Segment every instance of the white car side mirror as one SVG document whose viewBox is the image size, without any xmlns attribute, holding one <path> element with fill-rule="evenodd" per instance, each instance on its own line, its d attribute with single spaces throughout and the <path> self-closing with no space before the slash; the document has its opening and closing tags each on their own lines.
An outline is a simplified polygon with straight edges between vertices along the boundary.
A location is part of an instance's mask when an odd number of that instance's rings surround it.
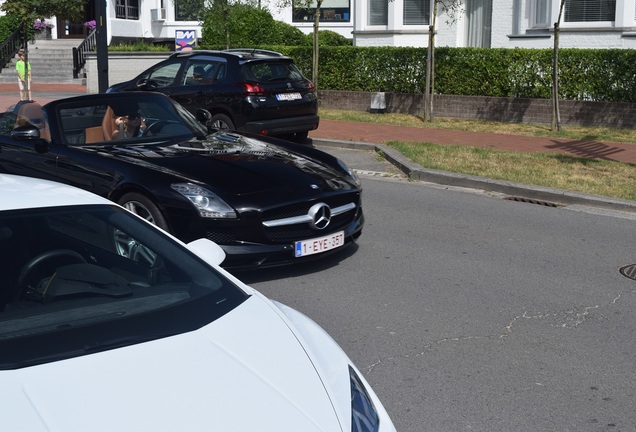
<svg viewBox="0 0 636 432">
<path fill-rule="evenodd" d="M 188 249 L 207 262 L 214 265 L 220 265 L 224 261 L 226 254 L 222 248 L 211 240 L 200 238 L 187 244 Z"/>
</svg>

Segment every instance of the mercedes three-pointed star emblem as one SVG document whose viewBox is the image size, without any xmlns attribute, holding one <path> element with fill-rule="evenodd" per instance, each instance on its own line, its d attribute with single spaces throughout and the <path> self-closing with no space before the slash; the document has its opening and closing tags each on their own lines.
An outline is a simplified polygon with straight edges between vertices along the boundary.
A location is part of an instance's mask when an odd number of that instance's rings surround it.
<svg viewBox="0 0 636 432">
<path fill-rule="evenodd" d="M 310 208 L 308 213 L 311 218 L 310 227 L 321 230 L 326 228 L 329 224 L 331 219 L 331 209 L 327 204 L 323 203 L 319 203 L 314 205 Z"/>
</svg>

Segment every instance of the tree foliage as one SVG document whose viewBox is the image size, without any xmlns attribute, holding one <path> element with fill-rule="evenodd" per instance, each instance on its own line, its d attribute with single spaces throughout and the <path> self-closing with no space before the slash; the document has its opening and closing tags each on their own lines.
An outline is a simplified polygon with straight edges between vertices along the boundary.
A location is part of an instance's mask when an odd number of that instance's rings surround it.
<svg viewBox="0 0 636 432">
<path fill-rule="evenodd" d="M 237 48 L 242 47 L 259 47 L 265 45 L 302 44 L 304 36 L 300 30 L 290 25 L 275 20 L 268 10 L 244 3 L 235 3 L 231 4 L 220 1 L 216 1 L 211 7 L 206 10 L 205 18 L 202 28 L 202 47 L 217 47 L 224 46 Z"/>
<path fill-rule="evenodd" d="M 0 17 L 0 41 L 6 40 L 15 31 L 20 27 L 20 20 L 18 16 L 12 15 L 5 15 Z"/>
<path fill-rule="evenodd" d="M 35 19 L 42 19 L 54 16 L 64 16 L 72 19 L 81 17 L 83 13 L 86 0 L 4 0 L 0 9 L 10 15 L 18 17 L 23 24 L 28 25 L 32 23 Z"/>
<path fill-rule="evenodd" d="M 259 47 L 276 45 L 299 46 L 311 46 L 313 42 L 313 35 L 304 33 L 296 27 L 280 21 L 275 20 L 268 10 L 253 5 L 241 3 L 227 4 L 215 1 L 215 5 L 207 9 L 202 28 L 202 47 L 213 48 L 226 47 L 227 37 L 225 30 L 226 24 L 229 31 L 229 41 L 228 48 L 249 47 Z M 352 41 L 333 31 L 323 30 L 320 34 L 320 46 L 352 46 Z M 224 14 L 227 9 L 227 19 L 224 18 Z"/>
</svg>

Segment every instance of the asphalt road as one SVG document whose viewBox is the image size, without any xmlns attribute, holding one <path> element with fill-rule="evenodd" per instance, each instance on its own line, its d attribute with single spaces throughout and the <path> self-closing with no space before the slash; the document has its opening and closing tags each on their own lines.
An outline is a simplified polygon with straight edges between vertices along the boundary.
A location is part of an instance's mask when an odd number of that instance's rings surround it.
<svg viewBox="0 0 636 432">
<path fill-rule="evenodd" d="M 358 245 L 320 263 L 241 274 L 241 278 L 274 299 L 293 306 L 317 321 L 340 343 L 372 384 L 401 432 L 636 431 L 636 315 L 636 282 L 619 274 L 619 267 L 636 262 L 634 243 L 634 214 L 598 210 L 580 206 L 554 208 L 505 200 L 499 195 L 396 179 L 378 174 L 381 164 L 363 176 L 366 226 Z M 381 161 L 368 159 L 369 166 Z"/>
</svg>

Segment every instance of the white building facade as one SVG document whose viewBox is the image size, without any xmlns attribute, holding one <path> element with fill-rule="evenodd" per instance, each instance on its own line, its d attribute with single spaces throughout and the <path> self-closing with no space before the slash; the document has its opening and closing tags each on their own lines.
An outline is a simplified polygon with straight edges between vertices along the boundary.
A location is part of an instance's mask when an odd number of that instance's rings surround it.
<svg viewBox="0 0 636 432">
<path fill-rule="evenodd" d="M 108 30 L 109 41 L 113 38 L 140 38 L 158 40 L 167 40 L 174 39 L 177 31 L 195 31 L 197 37 L 201 38 L 201 29 L 199 21 L 181 13 L 178 1 L 168 0 L 112 0 L 107 2 Z"/>
<path fill-rule="evenodd" d="M 438 16 L 436 26 L 436 46 L 500 48 L 551 48 L 554 43 L 554 22 L 558 19 L 560 0 L 462 0 L 460 10 L 452 16 L 445 14 Z M 323 0 L 320 12 L 320 29 L 334 31 L 352 40 L 355 46 L 402 46 L 425 47 L 428 42 L 428 35 L 434 0 Z M 561 25 L 560 46 L 564 48 L 636 48 L 636 0 L 566 0 Z M 143 38 L 149 40 L 173 40 L 179 31 L 194 31 L 198 39 L 202 36 L 200 22 L 182 11 L 179 0 L 109 0 L 107 4 L 108 40 L 123 38 Z M 295 26 L 307 34 L 313 31 L 313 8 L 280 7 L 281 0 L 263 0 L 263 5 L 268 7 L 275 18 Z M 59 17 L 50 19 L 58 27 L 53 37 L 81 37 L 87 33 L 80 23 L 71 23 Z M 86 7 L 85 20 L 95 19 L 94 0 L 89 0 Z"/>
<path fill-rule="evenodd" d="M 553 46 L 553 26 L 559 15 L 560 0 L 463 0 L 460 11 L 453 16 L 443 14 L 437 18 L 436 46 L 500 48 L 547 48 Z M 636 48 L 636 0 L 566 0 L 561 22 L 560 47 L 593 48 Z M 386 45 L 423 47 L 427 45 L 433 0 L 355 0 L 356 12 L 353 33 L 354 44 L 358 46 L 381 46 Z"/>
</svg>

